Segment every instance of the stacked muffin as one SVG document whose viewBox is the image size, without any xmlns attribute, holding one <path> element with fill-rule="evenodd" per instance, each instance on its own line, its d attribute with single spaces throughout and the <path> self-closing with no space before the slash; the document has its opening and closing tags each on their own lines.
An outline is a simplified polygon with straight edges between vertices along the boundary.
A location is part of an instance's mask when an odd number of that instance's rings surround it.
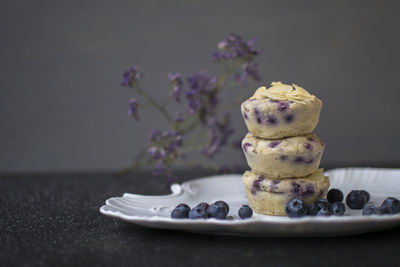
<svg viewBox="0 0 400 267">
<path fill-rule="evenodd" d="M 287 201 L 294 197 L 301 199 L 308 203 L 316 201 L 325 195 L 329 187 L 329 178 L 323 175 L 323 170 L 318 168 L 324 149 L 324 144 L 316 135 L 312 133 L 318 122 L 322 103 L 318 98 L 310 94 L 304 89 L 294 84 L 288 85 L 273 81 L 270 88 L 262 87 L 258 88 L 253 96 L 242 103 L 241 108 L 243 116 L 249 132 L 242 141 L 242 148 L 251 170 L 244 173 L 243 180 L 250 205 L 256 213 L 271 215 L 285 215 L 285 208 Z"/>
</svg>

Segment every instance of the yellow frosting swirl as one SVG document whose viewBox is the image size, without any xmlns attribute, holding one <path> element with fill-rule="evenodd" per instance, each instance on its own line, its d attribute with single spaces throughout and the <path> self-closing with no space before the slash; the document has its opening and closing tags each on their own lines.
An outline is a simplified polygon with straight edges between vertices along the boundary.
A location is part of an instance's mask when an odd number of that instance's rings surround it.
<svg viewBox="0 0 400 267">
<path fill-rule="evenodd" d="M 303 88 L 295 84 L 290 85 L 284 84 L 280 82 L 272 82 L 270 87 L 268 89 L 264 86 L 258 88 L 254 94 L 250 99 L 258 99 L 269 98 L 275 100 L 290 100 L 294 101 L 299 102 L 303 101 L 308 98 L 315 98 L 315 96 L 309 93 Z"/>
</svg>

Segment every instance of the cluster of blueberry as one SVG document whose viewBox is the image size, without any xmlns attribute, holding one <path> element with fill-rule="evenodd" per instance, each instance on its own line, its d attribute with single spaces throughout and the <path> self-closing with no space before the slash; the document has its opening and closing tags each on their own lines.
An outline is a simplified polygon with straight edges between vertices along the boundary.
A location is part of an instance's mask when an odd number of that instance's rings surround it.
<svg viewBox="0 0 400 267">
<path fill-rule="evenodd" d="M 177 219 L 189 218 L 190 219 L 205 219 L 209 218 L 222 219 L 226 219 L 229 212 L 229 205 L 224 201 L 218 201 L 210 205 L 205 202 L 200 203 L 196 206 L 191 209 L 188 205 L 183 203 L 176 206 L 171 213 L 171 217 Z M 252 209 L 248 205 L 244 205 L 239 209 L 238 214 L 240 218 L 244 219 L 252 217 L 253 213 Z"/>
<path fill-rule="evenodd" d="M 336 189 L 331 189 L 327 195 L 327 199 L 321 199 L 314 203 L 307 204 L 301 200 L 296 198 L 292 198 L 286 205 L 285 211 L 288 217 L 293 218 L 307 216 L 327 216 L 334 215 L 339 216 L 343 215 L 346 209 L 344 204 L 342 203 L 343 199 L 343 194 L 340 190 Z"/>
<path fill-rule="evenodd" d="M 321 199 L 314 203 L 307 204 L 300 199 L 294 198 L 288 201 L 285 210 L 288 217 L 293 218 L 308 216 L 329 216 L 333 215 L 338 216 L 344 215 L 346 208 L 343 202 L 344 196 L 342 192 L 338 189 L 333 188 L 329 190 L 326 199 Z M 364 190 L 352 190 L 346 197 L 345 201 L 347 206 L 351 209 L 363 209 L 362 215 L 374 215 L 395 214 L 400 213 L 400 200 L 393 197 L 386 198 L 380 206 L 375 206 L 371 204 L 366 205 L 370 199 L 370 194 Z M 171 217 L 177 219 L 189 218 L 190 219 L 205 219 L 209 218 L 222 219 L 229 219 L 228 215 L 229 211 L 229 205 L 224 201 L 218 201 L 210 205 L 203 201 L 191 209 L 188 205 L 183 203 L 176 206 L 171 213 Z M 252 217 L 253 213 L 252 209 L 247 205 L 243 205 L 238 212 L 238 216 L 242 219 L 244 219 Z"/>
<path fill-rule="evenodd" d="M 395 214 L 400 212 L 400 202 L 397 198 L 391 197 L 389 197 L 385 199 L 381 205 L 377 207 L 371 204 L 366 205 L 363 209 L 363 215 L 371 215 L 375 214 L 376 215 Z"/>
<path fill-rule="evenodd" d="M 333 215 L 340 216 L 344 214 L 346 208 L 342 202 L 343 200 L 343 193 L 338 189 L 330 189 L 326 199 L 321 199 L 315 203 L 307 204 L 302 201 L 302 200 L 294 198 L 288 201 L 285 211 L 290 218 L 308 216 L 328 216 Z M 362 215 L 370 215 L 374 214 L 378 215 L 391 214 L 395 214 L 400 212 L 400 201 L 393 197 L 386 198 L 381 205 L 377 207 L 371 204 L 366 205 L 370 199 L 370 194 L 364 190 L 352 190 L 346 197 L 346 205 L 351 209 L 363 209 Z"/>
</svg>

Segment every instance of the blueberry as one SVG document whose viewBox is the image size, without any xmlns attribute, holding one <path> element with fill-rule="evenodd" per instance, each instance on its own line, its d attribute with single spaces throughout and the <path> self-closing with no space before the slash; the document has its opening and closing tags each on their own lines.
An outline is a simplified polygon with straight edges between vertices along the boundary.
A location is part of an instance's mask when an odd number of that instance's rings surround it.
<svg viewBox="0 0 400 267">
<path fill-rule="evenodd" d="M 287 102 L 278 102 L 278 106 L 277 109 L 282 112 L 287 110 L 289 107 L 291 103 Z"/>
<path fill-rule="evenodd" d="M 332 215 L 332 213 L 329 209 L 325 208 L 323 208 L 319 210 L 317 214 L 317 216 L 328 216 Z"/>
<path fill-rule="evenodd" d="M 217 201 L 213 204 L 217 204 L 216 205 L 225 207 L 228 213 L 229 213 L 230 208 L 229 207 L 229 206 L 226 202 L 221 200 L 222 201 Z"/>
<path fill-rule="evenodd" d="M 294 160 L 294 162 L 299 163 L 304 161 L 304 158 L 301 156 L 296 156 Z"/>
<path fill-rule="evenodd" d="M 207 210 L 209 206 L 207 203 L 203 202 L 202 202 L 195 207 L 190 210 L 188 215 L 190 219 L 197 219 L 204 218 L 208 218 L 208 215 Z"/>
<path fill-rule="evenodd" d="M 247 153 L 247 149 L 250 145 L 251 146 L 253 145 L 251 144 L 247 142 L 243 144 L 242 147 L 243 151 L 246 153 Z"/>
<path fill-rule="evenodd" d="M 190 210 L 190 208 L 187 204 L 183 203 L 180 204 L 175 207 L 175 209 L 179 208 L 182 209 L 186 209 Z"/>
<path fill-rule="evenodd" d="M 343 200 L 343 194 L 339 189 L 333 188 L 332 190 L 331 188 L 327 194 L 327 200 L 331 203 L 338 202 L 342 202 Z"/>
<path fill-rule="evenodd" d="M 244 219 L 252 217 L 253 213 L 252 209 L 247 205 L 241 205 L 243 206 L 239 209 L 238 214 L 241 219 Z"/>
<path fill-rule="evenodd" d="M 367 197 L 365 193 L 364 193 L 360 190 L 353 190 L 347 195 L 346 200 L 346 204 L 352 209 L 363 209 L 363 208 L 367 202 Z"/>
<path fill-rule="evenodd" d="M 339 216 L 343 215 L 346 209 L 344 204 L 341 202 L 335 202 L 331 204 L 330 209 L 331 213 L 334 215 Z"/>
<path fill-rule="evenodd" d="M 277 120 L 275 116 L 271 115 L 267 115 L 266 120 L 267 124 L 274 125 L 277 123 Z"/>
<path fill-rule="evenodd" d="M 313 149 L 313 145 L 309 143 L 305 143 L 304 147 L 309 150 L 312 150 Z"/>
<path fill-rule="evenodd" d="M 307 215 L 307 208 L 305 203 L 301 200 L 296 198 L 293 198 L 289 200 L 286 205 L 285 211 L 288 217 L 293 218 L 297 217 L 301 217 Z"/>
<path fill-rule="evenodd" d="M 389 209 L 386 207 L 378 206 L 380 207 L 376 207 L 373 214 L 380 215 L 391 214 Z"/>
<path fill-rule="evenodd" d="M 363 209 L 362 215 L 380 215 L 391 214 L 389 209 L 387 207 L 383 207 L 381 206 L 377 207 L 371 204 L 367 204 Z"/>
<path fill-rule="evenodd" d="M 275 148 L 277 146 L 282 142 L 280 141 L 273 141 L 269 143 L 269 147 L 271 148 Z"/>
<path fill-rule="evenodd" d="M 214 203 L 210 205 L 207 210 L 208 216 L 209 217 L 219 219 L 226 219 L 228 212 L 224 206 L 216 205 L 218 204 Z"/>
<path fill-rule="evenodd" d="M 362 215 L 369 215 L 376 214 L 377 207 L 373 206 L 375 205 L 370 204 L 369 205 L 365 205 L 362 212 Z"/>
<path fill-rule="evenodd" d="M 183 203 L 181 203 L 175 207 L 171 213 L 171 218 L 188 218 L 189 213 L 190 209 L 191 208 L 187 205 Z"/>
<path fill-rule="evenodd" d="M 384 214 L 395 214 L 400 212 L 400 202 L 397 198 L 391 197 L 389 197 L 385 199 L 380 207 L 386 210 L 386 213 Z"/>
<path fill-rule="evenodd" d="M 258 192 L 256 191 L 261 191 L 261 185 L 260 185 L 264 180 L 265 178 L 263 176 L 259 176 L 258 178 L 254 180 L 252 185 L 251 192 L 252 194 L 256 194 Z"/>
<path fill-rule="evenodd" d="M 369 202 L 370 198 L 370 196 L 369 192 L 365 191 L 366 190 L 361 190 L 361 192 L 365 195 L 366 199 L 366 202 Z"/>
<path fill-rule="evenodd" d="M 325 209 L 329 210 L 330 209 L 330 205 L 332 205 L 325 199 L 319 199 L 321 200 L 317 201 L 317 204 L 320 209 Z"/>
<path fill-rule="evenodd" d="M 209 204 L 205 202 L 203 202 L 199 203 L 196 207 L 199 207 L 203 208 L 207 210 L 209 206 Z"/>
<path fill-rule="evenodd" d="M 320 207 L 316 204 L 318 203 L 311 203 L 307 205 L 307 215 L 312 216 L 316 216 L 318 212 L 320 209 Z"/>
<path fill-rule="evenodd" d="M 289 115 L 285 115 L 284 118 L 287 123 L 289 123 L 293 121 L 294 120 L 294 116 L 291 114 L 287 114 Z"/>
</svg>

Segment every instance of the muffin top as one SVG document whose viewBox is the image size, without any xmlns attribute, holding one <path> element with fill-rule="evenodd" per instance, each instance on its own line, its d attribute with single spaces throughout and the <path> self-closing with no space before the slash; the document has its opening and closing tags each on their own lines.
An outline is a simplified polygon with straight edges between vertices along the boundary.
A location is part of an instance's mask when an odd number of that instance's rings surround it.
<svg viewBox="0 0 400 267">
<path fill-rule="evenodd" d="M 318 98 L 308 92 L 303 88 L 295 84 L 290 85 L 284 84 L 280 82 L 272 82 L 271 87 L 267 88 L 264 86 L 258 88 L 250 99 L 250 100 L 257 99 L 257 100 L 261 99 L 265 99 L 267 98 L 272 100 L 283 101 L 305 102 L 314 101 L 316 100 L 322 102 Z"/>
</svg>

